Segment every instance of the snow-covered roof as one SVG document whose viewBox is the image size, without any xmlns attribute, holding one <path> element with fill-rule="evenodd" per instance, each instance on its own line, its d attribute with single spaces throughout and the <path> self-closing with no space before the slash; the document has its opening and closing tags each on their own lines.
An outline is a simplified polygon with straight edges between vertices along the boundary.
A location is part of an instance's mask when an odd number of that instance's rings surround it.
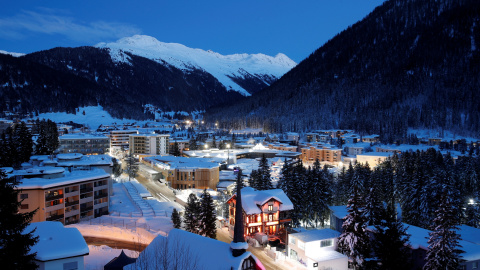
<svg viewBox="0 0 480 270">
<path fill-rule="evenodd" d="M 429 233 L 432 231 L 404 223 L 404 227 L 408 227 L 406 231 L 410 236 L 410 244 L 413 249 L 421 248 L 427 250 L 428 248 L 428 239 L 430 238 Z M 480 245 L 467 241 L 463 237 L 466 237 L 459 231 L 460 235 L 463 236 L 459 242 L 460 247 L 459 249 L 464 251 L 464 253 L 460 254 L 460 257 L 465 260 L 468 261 L 480 260 Z"/>
<path fill-rule="evenodd" d="M 65 228 L 61 222 L 44 221 L 46 222 L 40 222 L 32 223 L 26 227 L 25 232 L 30 232 L 36 228 L 33 236 L 39 236 L 39 240 L 30 250 L 31 253 L 37 252 L 35 259 L 39 261 L 48 261 L 79 256 L 84 256 L 89 254 L 89 249 L 83 237 L 77 228 Z"/>
<path fill-rule="evenodd" d="M 290 234 L 290 237 L 294 237 L 304 242 L 310 242 L 328 239 L 335 238 L 339 236 L 340 232 L 330 229 L 326 228 L 324 229 L 314 229 L 301 232 L 297 233 L 294 233 Z"/>
<path fill-rule="evenodd" d="M 202 236 L 178 229 L 172 229 L 167 237 L 161 236 L 157 236 L 138 257 L 137 262 L 140 262 L 138 266 L 143 265 L 141 260 L 148 260 L 149 269 L 173 269 L 175 259 L 184 261 L 183 269 L 192 268 L 193 263 L 199 269 L 221 270 L 228 269 L 236 269 L 240 270 L 244 260 L 251 256 L 257 263 L 261 270 L 264 268 L 260 261 L 253 255 L 249 251 L 237 257 L 233 257 L 229 244 L 224 242 Z M 160 256 L 169 256 L 168 262 L 169 266 L 165 267 L 161 264 L 163 260 L 154 259 Z M 123 268 L 129 270 L 138 269 L 135 265 L 128 265 Z M 180 254 L 189 254 L 185 256 Z"/>
<path fill-rule="evenodd" d="M 211 160 L 204 158 L 188 158 L 184 157 L 166 156 L 155 156 L 151 157 L 147 157 L 143 159 L 155 165 L 161 165 L 168 164 L 169 169 L 187 169 L 206 168 L 210 169 L 214 168 L 219 167 L 219 163 L 211 162 Z"/>
<path fill-rule="evenodd" d="M 464 241 L 467 241 L 475 244 L 480 245 L 480 229 L 465 225 L 460 225 L 458 230 L 457 233 L 459 233 Z"/>
<path fill-rule="evenodd" d="M 393 153 L 389 152 L 367 152 L 369 153 L 359 154 L 357 155 L 357 159 L 360 156 L 377 157 L 389 157 L 393 155 Z"/>
<path fill-rule="evenodd" d="M 65 160 L 72 160 L 79 159 L 84 155 L 80 153 L 65 153 L 63 154 L 57 154 L 56 158 L 58 159 Z"/>
<path fill-rule="evenodd" d="M 23 170 L 14 170 L 7 174 L 8 177 L 21 176 L 34 176 L 39 175 L 37 176 L 55 174 L 59 173 L 63 173 L 66 169 L 59 167 L 50 167 L 48 166 L 44 167 L 40 167 L 37 166 Z"/>
<path fill-rule="evenodd" d="M 329 206 L 329 209 L 334 213 L 332 214 L 338 218 L 343 219 L 348 215 L 348 211 L 347 206 L 343 205 L 344 206 Z"/>
<path fill-rule="evenodd" d="M 78 159 L 74 159 L 66 161 L 62 161 L 58 162 L 57 166 L 62 167 L 81 166 L 100 165 L 104 165 L 113 166 L 112 159 L 110 156 L 106 155 L 85 155 Z"/>
<path fill-rule="evenodd" d="M 85 181 L 98 179 L 102 178 L 111 177 L 104 170 L 98 169 L 86 171 L 81 171 L 65 172 L 65 176 L 63 177 L 51 179 L 38 178 L 22 179 L 22 182 L 18 184 L 17 189 L 45 189 L 58 186 L 72 184 Z"/>
<path fill-rule="evenodd" d="M 102 134 L 90 134 L 82 133 L 79 133 L 75 134 L 67 134 L 60 136 L 59 135 L 59 140 L 72 140 L 91 139 L 109 139 L 106 135 Z"/>
<path fill-rule="evenodd" d="M 257 214 L 261 213 L 261 209 L 258 207 L 267 203 L 270 199 L 274 199 L 280 202 L 280 206 L 279 210 L 282 211 L 293 210 L 293 204 L 283 191 L 284 190 L 279 189 L 263 190 L 259 191 L 254 189 L 250 187 L 245 187 L 241 189 L 242 197 L 242 207 L 246 214 Z"/>
</svg>

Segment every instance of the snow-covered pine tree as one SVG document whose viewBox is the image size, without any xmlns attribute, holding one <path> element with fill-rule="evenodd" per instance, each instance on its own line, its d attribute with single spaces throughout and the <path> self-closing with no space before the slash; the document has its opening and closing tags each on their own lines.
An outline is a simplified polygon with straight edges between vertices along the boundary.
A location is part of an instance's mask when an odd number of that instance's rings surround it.
<svg viewBox="0 0 480 270">
<path fill-rule="evenodd" d="M 379 193 L 376 185 L 372 185 L 369 190 L 366 194 L 364 211 L 364 215 L 366 219 L 367 226 L 371 226 L 380 224 L 381 220 L 385 220 L 385 210 L 382 202 L 379 197 Z"/>
<path fill-rule="evenodd" d="M 181 217 L 175 207 L 172 212 L 171 218 L 173 225 L 174 228 L 179 229 L 181 228 Z"/>
<path fill-rule="evenodd" d="M 18 198 L 19 191 L 14 188 L 18 183 L 12 178 L 8 179 L 0 169 L 0 260 L 2 269 L 37 269 L 38 267 L 34 261 L 36 253 L 30 253 L 31 247 L 38 241 L 38 237 L 34 237 L 32 232 L 25 232 L 25 228 L 28 226 L 37 210 L 25 213 L 19 213 L 18 210 L 21 204 Z"/>
<path fill-rule="evenodd" d="M 249 186 L 255 189 L 258 189 L 258 187 L 260 180 L 259 181 L 260 176 L 258 171 L 253 169 L 248 180 L 249 184 Z"/>
<path fill-rule="evenodd" d="M 366 230 L 366 220 L 363 211 L 364 206 L 363 189 L 363 184 L 360 177 L 356 176 L 353 179 L 351 190 L 351 196 L 347 204 L 348 214 L 342 226 L 343 232 L 339 237 L 338 242 L 338 250 L 349 257 L 353 263 L 354 269 L 364 269 L 365 258 L 369 258 L 370 254 L 369 236 Z"/>
<path fill-rule="evenodd" d="M 184 222 L 184 226 L 185 230 L 193 233 L 198 234 L 199 230 L 200 205 L 197 196 L 193 193 L 191 193 L 188 198 L 187 202 L 187 206 L 185 208 Z"/>
<path fill-rule="evenodd" d="M 435 212 L 436 216 L 433 221 L 434 225 L 433 231 L 429 233 L 430 237 L 427 244 L 429 244 L 426 256 L 426 263 L 423 269 L 427 270 L 442 269 L 458 269 L 460 258 L 460 254 L 463 253 L 459 244 L 460 238 L 456 231 L 458 230 L 458 219 L 457 214 L 458 210 L 452 198 L 454 197 L 453 190 L 454 188 L 448 185 L 444 184 L 442 188 L 439 205 L 439 207 Z"/>
<path fill-rule="evenodd" d="M 382 220 L 382 224 L 375 226 L 374 240 L 372 246 L 376 264 L 378 264 L 371 268 L 375 269 L 402 270 L 411 268 L 411 256 L 408 247 L 410 235 L 406 233 L 406 229 L 402 223 L 394 219 Z M 395 212 L 389 216 L 396 216 Z"/>
<path fill-rule="evenodd" d="M 477 228 L 479 228 L 480 226 L 480 209 L 478 205 L 476 204 L 469 204 L 471 203 L 467 204 L 465 218 L 465 224 L 472 227 Z"/>
<path fill-rule="evenodd" d="M 216 216 L 215 209 L 211 195 L 210 195 L 205 188 L 201 196 L 200 205 L 200 215 L 199 219 L 200 223 L 200 227 L 199 234 L 207 237 L 215 239 L 216 237 Z"/>
<path fill-rule="evenodd" d="M 270 167 L 268 160 L 265 155 L 262 155 L 262 158 L 259 163 L 259 167 L 258 171 L 259 175 L 259 183 L 257 187 L 258 190 L 264 190 L 273 189 L 273 185 L 271 180 Z"/>
</svg>

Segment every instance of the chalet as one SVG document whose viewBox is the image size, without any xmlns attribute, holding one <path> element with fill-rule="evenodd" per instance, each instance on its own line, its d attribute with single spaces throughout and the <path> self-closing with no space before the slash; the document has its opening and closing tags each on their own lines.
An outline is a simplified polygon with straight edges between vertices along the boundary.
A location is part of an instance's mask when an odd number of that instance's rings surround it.
<svg viewBox="0 0 480 270">
<path fill-rule="evenodd" d="M 309 269 L 319 269 L 342 270 L 348 268 L 348 257 L 336 251 L 337 244 L 340 233 L 330 229 L 314 229 L 298 233 L 293 233 L 288 235 L 288 256 L 292 259 L 298 261 Z"/>
<path fill-rule="evenodd" d="M 283 230 L 292 221 L 289 217 L 289 211 L 293 209 L 293 204 L 281 189 L 277 189 L 257 191 L 250 187 L 244 187 L 241 191 L 243 196 L 241 205 L 243 210 L 244 230 L 245 235 L 252 235 L 258 232 L 270 235 L 278 234 L 280 230 Z M 236 203 L 236 195 L 233 195 L 227 202 L 229 205 L 230 224 L 229 229 L 231 236 L 233 233 L 233 229 L 235 224 L 234 220 Z"/>
</svg>

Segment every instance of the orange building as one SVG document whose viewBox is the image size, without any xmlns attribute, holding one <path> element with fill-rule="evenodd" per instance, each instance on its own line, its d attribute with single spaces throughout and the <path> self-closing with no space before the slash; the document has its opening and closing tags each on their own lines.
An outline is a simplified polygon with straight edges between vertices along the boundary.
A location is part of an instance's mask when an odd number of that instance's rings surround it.
<svg viewBox="0 0 480 270">
<path fill-rule="evenodd" d="M 291 222 L 288 211 L 293 210 L 293 204 L 281 189 L 266 190 L 258 191 L 250 187 L 245 187 L 241 189 L 242 198 L 243 218 L 245 231 L 245 235 L 252 235 L 258 232 L 273 235 L 277 234 L 280 230 L 284 229 L 287 224 Z M 235 215 L 236 195 L 233 195 L 227 202 L 229 206 L 229 231 L 232 236 L 235 223 Z"/>
<path fill-rule="evenodd" d="M 322 161 L 331 162 L 338 162 L 342 161 L 341 157 L 342 153 L 342 150 L 340 149 L 331 148 L 327 146 L 322 146 L 318 145 L 320 146 L 313 146 L 305 147 L 301 149 L 301 153 L 302 153 L 300 157 L 301 158 L 303 162 L 312 162 L 316 160 L 317 159 L 322 162 Z"/>
</svg>

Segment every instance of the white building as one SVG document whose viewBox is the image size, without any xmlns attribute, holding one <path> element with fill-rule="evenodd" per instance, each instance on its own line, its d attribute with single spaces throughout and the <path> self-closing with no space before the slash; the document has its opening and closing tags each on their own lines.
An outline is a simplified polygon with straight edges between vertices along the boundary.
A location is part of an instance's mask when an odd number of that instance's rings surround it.
<svg viewBox="0 0 480 270">
<path fill-rule="evenodd" d="M 358 154 L 357 157 L 357 162 L 362 163 L 367 163 L 368 161 L 369 166 L 372 168 L 376 166 L 386 160 L 388 157 L 393 156 L 393 153 L 387 152 L 368 152 L 370 153 Z"/>
<path fill-rule="evenodd" d="M 46 221 L 46 222 L 31 223 L 25 230 L 26 232 L 30 232 L 35 229 L 37 230 L 32 234 L 39 237 L 39 241 L 31 248 L 30 252 L 32 253 L 36 252 L 35 261 L 39 267 L 38 270 L 84 270 L 84 256 L 89 255 L 89 249 L 83 237 L 77 228 L 65 228 L 62 223 Z"/>
<path fill-rule="evenodd" d="M 129 149 L 131 154 L 136 155 L 167 155 L 169 152 L 169 139 L 170 135 L 166 134 L 138 134 L 134 135 L 129 135 Z"/>
<path fill-rule="evenodd" d="M 315 229 L 313 230 L 309 230 L 302 232 L 289 234 L 288 255 L 291 259 L 298 261 L 307 267 L 307 269 L 318 269 L 341 270 L 348 269 L 348 257 L 336 251 L 339 232 L 329 229 L 321 229 L 319 230 Z"/>
</svg>

